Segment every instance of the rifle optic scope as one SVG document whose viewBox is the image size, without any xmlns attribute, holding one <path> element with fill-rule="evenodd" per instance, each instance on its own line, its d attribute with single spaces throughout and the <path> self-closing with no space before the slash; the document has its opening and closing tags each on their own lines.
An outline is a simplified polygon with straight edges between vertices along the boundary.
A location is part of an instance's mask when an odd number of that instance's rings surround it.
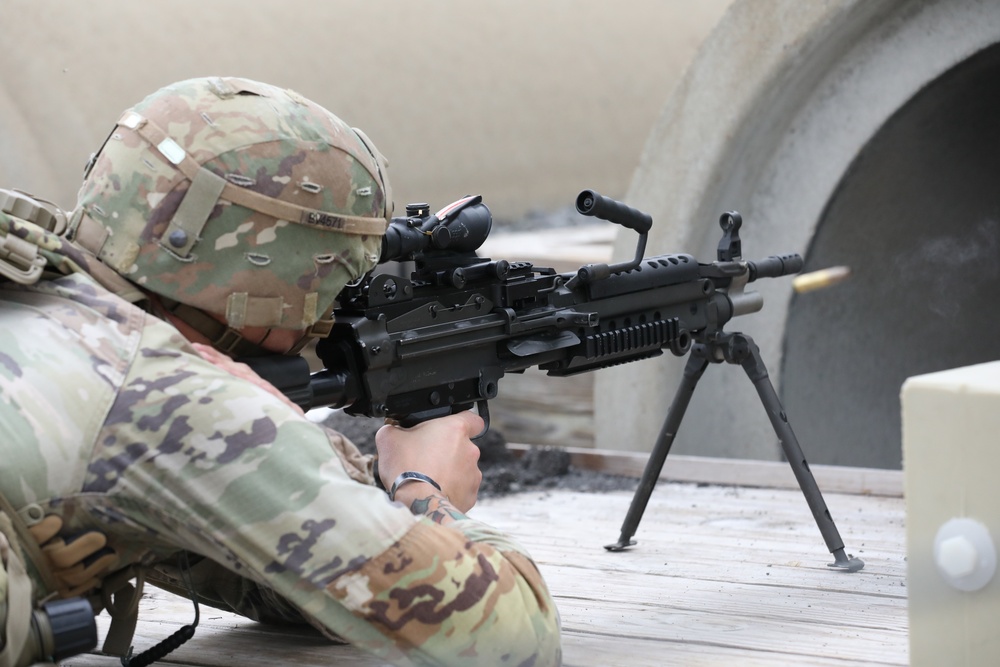
<svg viewBox="0 0 1000 667">
<path fill-rule="evenodd" d="M 421 254 L 431 254 L 435 251 L 446 251 L 450 254 L 475 252 L 486 240 L 492 227 L 492 216 L 488 207 L 482 203 L 482 196 L 476 195 L 462 198 L 434 214 L 429 214 L 428 204 L 407 204 L 407 217 L 393 217 L 383 238 L 380 263 L 410 260 Z"/>
</svg>

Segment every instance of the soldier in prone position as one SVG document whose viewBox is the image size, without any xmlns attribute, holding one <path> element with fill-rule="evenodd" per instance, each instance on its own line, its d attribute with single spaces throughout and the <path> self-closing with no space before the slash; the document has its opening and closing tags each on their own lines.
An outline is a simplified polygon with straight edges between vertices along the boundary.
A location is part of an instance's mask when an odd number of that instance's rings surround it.
<svg viewBox="0 0 1000 667">
<path fill-rule="evenodd" d="M 205 78 L 168 85 L 125 113 L 88 167 L 76 207 L 67 217 L 55 210 L 47 230 L 13 212 L 0 213 L 0 228 L 11 247 L 37 246 L 38 256 L 6 263 L 0 291 L 0 552 L 0 603 L 7 592 L 7 631 L 0 666 L 61 656 L 11 625 L 26 612 L 23 591 L 29 582 L 32 601 L 83 595 L 94 609 L 108 608 L 114 620 L 105 651 L 128 651 L 134 614 L 134 582 L 142 580 L 263 622 L 305 622 L 395 663 L 425 665 L 556 665 L 560 661 L 559 616 L 531 557 L 509 537 L 464 515 L 476 502 L 479 483 L 478 450 L 470 439 L 482 430 L 482 419 L 468 412 L 432 420 L 409 429 L 386 425 L 378 434 L 380 490 L 373 477 L 371 461 L 342 436 L 306 419 L 301 410 L 231 357 L 297 353 L 309 339 L 329 332 L 331 307 L 340 289 L 374 267 L 392 207 L 385 161 L 368 138 L 318 105 L 292 92 L 245 79 Z"/>
</svg>

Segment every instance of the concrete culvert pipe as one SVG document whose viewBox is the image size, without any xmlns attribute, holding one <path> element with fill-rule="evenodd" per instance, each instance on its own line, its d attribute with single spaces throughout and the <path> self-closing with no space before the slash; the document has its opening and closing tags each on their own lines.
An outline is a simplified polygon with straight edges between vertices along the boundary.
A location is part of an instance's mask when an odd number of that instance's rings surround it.
<svg viewBox="0 0 1000 667">
<path fill-rule="evenodd" d="M 732 321 L 726 329 L 746 332 L 756 339 L 809 462 L 888 468 L 901 467 L 899 390 L 905 377 L 1000 358 L 1000 321 L 994 289 L 1000 273 L 1000 130 L 1000 3 L 953 0 L 894 2 L 863 0 L 805 4 L 791 0 L 738 0 L 707 41 L 657 123 L 625 201 L 654 215 L 650 252 L 689 251 L 706 261 L 714 258 L 719 213 L 733 208 L 743 213 L 743 256 L 749 259 L 790 251 L 804 255 L 805 271 L 848 265 L 852 277 L 830 289 L 794 294 L 790 280 L 774 280 L 758 286 L 766 301 L 763 312 Z M 750 382 L 738 366 L 711 367 L 700 384 L 676 439 L 675 453 L 778 459 L 781 450 Z M 596 383 L 597 446 L 627 449 L 651 448 L 680 376 L 683 361 L 671 359 L 603 371 Z M 627 257 L 635 240 L 622 233 L 615 253 Z"/>
</svg>

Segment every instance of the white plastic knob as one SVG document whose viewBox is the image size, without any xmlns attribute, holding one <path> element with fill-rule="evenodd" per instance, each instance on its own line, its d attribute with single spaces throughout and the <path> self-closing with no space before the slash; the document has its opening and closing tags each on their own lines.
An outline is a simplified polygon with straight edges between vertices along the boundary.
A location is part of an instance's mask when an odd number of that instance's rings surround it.
<svg viewBox="0 0 1000 667">
<path fill-rule="evenodd" d="M 934 546 L 935 562 L 942 577 L 954 588 L 969 592 L 981 589 L 992 579 L 996 569 L 996 549 L 986 526 L 976 520 L 968 518 L 953 518 L 942 525 L 936 535 Z"/>
</svg>

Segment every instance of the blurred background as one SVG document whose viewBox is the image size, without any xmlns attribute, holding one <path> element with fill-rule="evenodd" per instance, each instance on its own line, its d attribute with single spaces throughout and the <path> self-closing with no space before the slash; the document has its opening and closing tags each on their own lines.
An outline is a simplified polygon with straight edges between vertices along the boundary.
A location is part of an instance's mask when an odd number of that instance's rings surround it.
<svg viewBox="0 0 1000 667">
<path fill-rule="evenodd" d="M 842 265 L 851 271 L 848 282 L 807 294 L 794 293 L 789 279 L 756 282 L 766 307 L 727 326 L 754 336 L 810 462 L 886 468 L 901 467 L 900 386 L 910 376 L 1000 358 L 996 287 L 1000 274 L 999 124 L 1000 3 L 975 0 L 621 0 L 615 3 L 574 0 L 458 0 L 214 1 L 172 0 L 73 2 L 66 0 L 2 0 L 0 22 L 5 27 L 0 82 L 0 182 L 72 207 L 84 163 L 125 108 L 166 83 L 193 76 L 233 74 L 295 89 L 364 130 L 389 159 L 397 211 L 407 202 L 424 201 L 437 208 L 467 193 L 481 193 L 497 221 L 487 254 L 570 270 L 585 262 L 633 256 L 636 234 L 583 220 L 571 210 L 576 193 L 589 187 L 647 212 L 654 218 L 646 253 L 689 252 L 703 261 L 714 260 L 720 212 L 736 209 L 744 215 L 743 250 L 748 260 L 791 251 L 803 255 L 807 271 Z M 680 376 L 681 360 L 668 356 L 560 381 L 527 374 L 504 379 L 493 416 L 513 441 L 641 451 L 651 449 Z M 777 460 L 783 456 L 753 388 L 739 368 L 711 369 L 699 386 L 673 452 Z"/>
<path fill-rule="evenodd" d="M 75 2 L 60 0 L 4 0 L 0 5 L 0 21 L 5 33 L 0 79 L 0 181 L 71 207 L 86 159 L 99 146 L 122 111 L 162 85 L 193 76 L 221 75 L 253 78 L 296 90 L 364 130 L 389 159 L 397 211 L 407 202 L 425 201 L 439 207 L 467 193 L 481 193 L 499 221 L 570 206 L 578 191 L 588 186 L 618 197 L 623 197 L 652 124 L 696 49 L 729 4 L 728 0 L 627 0 L 621 3 L 517 0 L 423 0 L 403 3 L 392 0 L 282 0 L 166 0 Z"/>
</svg>

